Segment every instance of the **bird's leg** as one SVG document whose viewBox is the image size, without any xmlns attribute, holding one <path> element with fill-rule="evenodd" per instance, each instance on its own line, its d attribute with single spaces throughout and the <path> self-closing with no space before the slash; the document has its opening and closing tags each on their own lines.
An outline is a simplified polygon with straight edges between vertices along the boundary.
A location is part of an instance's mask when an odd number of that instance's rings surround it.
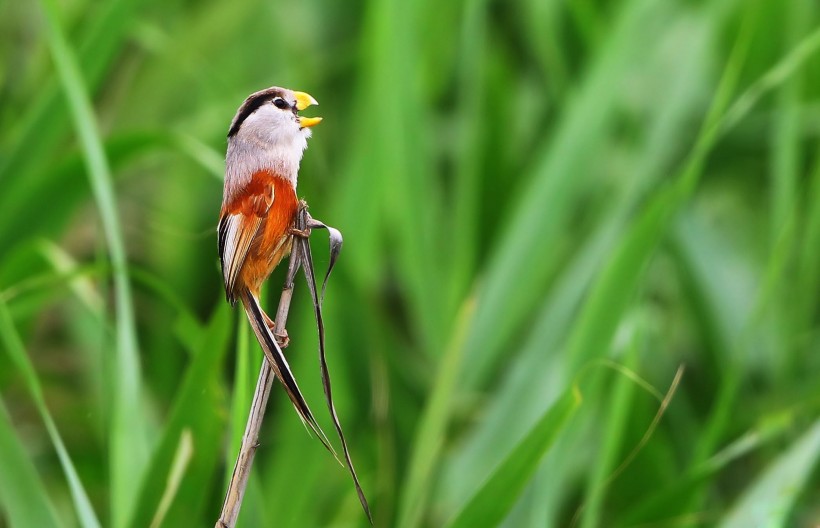
<svg viewBox="0 0 820 528">
<path fill-rule="evenodd" d="M 277 341 L 277 343 L 282 349 L 286 348 L 289 344 L 289 336 L 286 329 L 282 329 L 284 330 L 280 333 L 275 332 L 275 323 L 263 310 L 262 314 L 268 327 L 273 334 Z"/>
</svg>

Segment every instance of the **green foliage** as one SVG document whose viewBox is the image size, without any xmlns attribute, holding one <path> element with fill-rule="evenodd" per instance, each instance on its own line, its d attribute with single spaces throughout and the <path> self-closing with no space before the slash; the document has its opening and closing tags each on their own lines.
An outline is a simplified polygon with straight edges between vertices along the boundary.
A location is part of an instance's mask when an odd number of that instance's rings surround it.
<svg viewBox="0 0 820 528">
<path fill-rule="evenodd" d="M 817 155 L 820 81 L 820 9 L 810 0 L 671 0 L 487 1 L 309 0 L 298 3 L 44 0 L 0 4 L 0 212 L 0 525 L 15 528 L 62 526 L 211 526 L 216 520 L 261 361 L 240 315 L 225 304 L 217 262 L 215 225 L 221 198 L 221 164 L 229 120 L 247 93 L 275 84 L 308 91 L 322 103 L 313 115 L 323 116 L 303 160 L 299 188 L 314 216 L 342 230 L 346 241 L 325 301 L 328 355 L 337 407 L 377 526 L 680 526 L 813 526 L 820 522 L 817 462 L 820 401 L 820 159 Z M 239 526 L 366 526 L 349 476 L 307 434 L 279 390 L 273 392 Z M 289 320 L 291 364 L 313 408 L 323 409 L 313 323 L 306 284 L 298 282 Z M 660 398 L 682 364 L 686 372 L 654 429 Z M 321 236 L 313 251 L 319 269 L 327 262 Z M 269 305 L 277 300 L 282 269 L 271 280 Z"/>
<path fill-rule="evenodd" d="M 549 449 L 562 429 L 566 421 L 573 413 L 580 402 L 576 395 L 569 391 L 566 395 L 556 401 L 547 413 L 541 418 L 527 435 L 499 465 L 493 472 L 481 488 L 457 514 L 455 519 L 447 525 L 454 528 L 462 528 L 481 525 L 494 526 L 500 524 L 517 501 L 522 491 L 536 470 L 540 460 Z"/>
</svg>

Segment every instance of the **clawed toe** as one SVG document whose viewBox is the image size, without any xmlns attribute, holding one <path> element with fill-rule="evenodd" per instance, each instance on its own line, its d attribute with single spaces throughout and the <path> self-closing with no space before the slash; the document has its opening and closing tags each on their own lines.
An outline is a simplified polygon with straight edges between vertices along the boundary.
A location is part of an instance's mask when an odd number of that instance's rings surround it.
<svg viewBox="0 0 820 528">
<path fill-rule="evenodd" d="M 276 338 L 277 342 L 282 349 L 286 348 L 289 344 L 289 336 L 286 330 L 281 333 L 274 333 L 274 337 Z"/>
<path fill-rule="evenodd" d="M 290 234 L 301 238 L 305 238 L 305 239 L 309 238 L 311 233 L 309 229 L 302 230 L 294 228 L 291 228 L 289 231 Z"/>
<path fill-rule="evenodd" d="M 289 343 L 289 337 L 286 329 L 281 332 L 282 333 L 277 333 L 275 327 L 275 322 L 268 316 L 263 311 L 263 316 L 265 319 L 266 324 L 271 332 L 274 336 L 276 340 L 278 345 L 283 349 L 287 347 Z"/>
</svg>

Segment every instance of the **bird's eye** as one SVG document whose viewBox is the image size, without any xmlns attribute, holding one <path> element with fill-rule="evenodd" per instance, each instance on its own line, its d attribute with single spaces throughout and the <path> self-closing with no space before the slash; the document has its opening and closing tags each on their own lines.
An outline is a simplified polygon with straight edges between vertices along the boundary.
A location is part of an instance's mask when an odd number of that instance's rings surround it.
<svg viewBox="0 0 820 528">
<path fill-rule="evenodd" d="M 282 98 L 281 97 L 277 97 L 273 100 L 273 104 L 278 108 L 281 109 L 285 109 L 289 108 L 289 104 Z"/>
</svg>

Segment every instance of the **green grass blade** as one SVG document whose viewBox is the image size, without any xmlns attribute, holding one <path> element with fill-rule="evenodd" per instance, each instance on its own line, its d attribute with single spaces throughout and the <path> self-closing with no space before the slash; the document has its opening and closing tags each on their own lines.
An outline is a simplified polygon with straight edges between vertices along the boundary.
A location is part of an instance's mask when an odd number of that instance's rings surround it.
<svg viewBox="0 0 820 528">
<path fill-rule="evenodd" d="M 792 416 L 788 412 L 786 415 L 774 417 L 768 416 L 761 418 L 760 423 L 733 441 L 700 466 L 690 467 L 669 486 L 653 490 L 634 504 L 630 504 L 625 515 L 618 520 L 627 526 L 644 524 L 654 519 L 664 519 L 680 511 L 682 502 L 687 501 L 712 483 L 719 473 L 732 463 L 736 463 L 745 456 L 769 444 L 782 441 L 788 434 L 791 424 Z"/>
<path fill-rule="evenodd" d="M 803 490 L 820 456 L 820 421 L 818 421 L 784 453 L 777 457 L 760 477 L 751 484 L 738 502 L 720 524 L 720 528 L 744 528 L 752 526 L 765 526 L 769 527 L 790 526 L 789 515 L 796 500 Z"/>
<path fill-rule="evenodd" d="M 39 203 L 44 189 L 50 189 L 54 181 L 53 167 L 49 165 L 53 160 L 54 156 L 43 156 L 42 152 L 57 152 L 68 128 L 68 112 L 62 96 L 58 80 L 49 76 L 44 83 L 36 85 L 34 104 L 25 106 L 24 113 L 12 121 L 14 128 L 14 140 L 9 151 L 0 158 L 0 177 L 3 181 L 4 191 L 0 197 L 0 208 L 12 217 L 23 214 L 31 204 Z M 132 23 L 134 9 L 142 0 L 113 0 L 106 2 L 91 4 L 85 12 L 79 37 L 80 63 L 86 80 L 93 89 L 105 81 L 104 75 L 111 66 L 118 50 L 126 39 L 128 26 Z M 21 233 L 9 223 L 1 223 L 0 228 L 0 246 L 9 243 L 9 239 L 19 239 Z M 35 54 L 35 58 L 42 59 L 41 54 Z"/>
<path fill-rule="evenodd" d="M 423 516 L 424 509 L 442 447 L 442 440 L 446 435 L 446 427 L 449 422 L 453 397 L 456 390 L 463 357 L 463 343 L 468 322 L 473 312 L 474 305 L 471 299 L 463 308 L 459 318 L 453 340 L 447 348 L 438 367 L 438 372 L 417 431 L 408 469 L 407 480 L 403 488 L 399 510 L 397 528 L 411 528 L 419 525 Z"/>
<path fill-rule="evenodd" d="M 820 28 L 808 35 L 792 48 L 790 52 L 781 58 L 763 75 L 746 89 L 716 121 L 714 129 L 723 132 L 739 123 L 762 98 L 766 94 L 780 86 L 803 68 L 808 60 L 820 51 Z M 738 370 L 733 368 L 724 373 L 726 378 L 721 386 L 712 414 L 698 440 L 693 461 L 695 465 L 702 463 L 713 453 L 721 435 L 728 427 L 731 422 L 738 391 L 741 387 L 741 379 Z M 775 251 L 769 263 L 769 275 L 773 275 L 784 256 Z M 747 344 L 748 336 L 743 335 L 741 341 L 731 344 L 737 348 Z M 761 308 L 764 297 L 767 293 L 763 291 L 761 297 L 757 299 L 756 311 Z M 753 8 L 750 12 L 750 20 L 758 14 Z"/>
<path fill-rule="evenodd" d="M 338 225 L 355 226 L 353 236 L 361 233 L 375 241 L 390 240 L 395 250 L 394 268 L 405 288 L 408 316 L 418 328 L 423 352 L 439 354 L 443 348 L 438 345 L 447 339 L 445 323 L 450 323 L 453 314 L 444 314 L 444 270 L 437 258 L 443 220 L 437 182 L 433 176 L 432 162 L 424 131 L 429 112 L 419 88 L 416 67 L 420 67 L 419 50 L 415 41 L 421 3 L 370 1 L 362 29 L 364 49 L 360 85 L 357 91 L 360 121 L 354 124 L 352 136 L 356 138 L 350 148 L 347 192 L 339 198 L 345 211 Z M 350 267 L 364 280 L 370 282 L 376 277 L 368 272 L 374 265 L 368 261 L 370 247 L 352 256 L 353 263 Z M 369 114 L 374 93 L 388 94 L 401 103 L 380 106 L 380 119 L 373 120 Z M 346 242 L 351 241 L 344 227 Z"/>
<path fill-rule="evenodd" d="M 483 79 L 487 71 L 486 42 L 486 24 L 487 9 L 485 0 L 466 3 L 462 21 L 460 44 L 464 58 L 459 65 L 459 95 L 457 99 L 460 106 L 460 123 L 454 195 L 458 197 L 453 207 L 451 222 L 453 232 L 459 234 L 452 239 L 448 303 L 457 306 L 458 300 L 463 298 L 473 275 L 481 226 L 479 212 L 482 159 L 486 130 L 480 125 L 484 116 L 483 107 L 487 105 L 486 88 Z"/>
<path fill-rule="evenodd" d="M 815 307 L 816 297 L 815 293 L 820 282 L 820 276 L 817 272 L 820 268 L 820 160 L 817 160 L 813 168 L 806 198 L 806 212 L 803 220 L 802 245 L 800 252 L 797 285 L 799 313 L 800 320 L 798 325 L 800 332 L 811 328 L 811 320 Z M 815 149 L 819 148 L 815 144 Z"/>
<path fill-rule="evenodd" d="M 39 249 L 43 256 L 52 266 L 60 276 L 70 276 L 77 274 L 69 283 L 72 293 L 87 309 L 101 320 L 104 308 L 104 302 L 94 287 L 90 277 L 78 273 L 80 267 L 74 259 L 60 247 L 48 240 L 42 240 L 39 244 Z"/>
<path fill-rule="evenodd" d="M 472 351 L 472 362 L 465 371 L 466 381 L 469 385 L 479 384 L 490 378 L 506 343 L 514 338 L 517 327 L 530 316 L 533 308 L 541 299 L 544 284 L 548 281 L 558 257 L 557 244 L 573 211 L 571 207 L 592 183 L 590 169 L 593 158 L 589 153 L 604 150 L 606 133 L 615 121 L 620 92 L 611 88 L 620 83 L 634 57 L 654 41 L 653 35 L 643 30 L 662 5 L 644 0 L 626 2 L 612 23 L 606 38 L 607 44 L 594 58 L 587 73 L 549 136 L 550 142 L 540 145 L 536 151 L 541 153 L 528 180 L 519 185 L 520 193 L 500 234 L 499 242 L 489 256 L 477 310 L 466 346 Z M 497 306 L 505 306 L 506 310 L 498 311 Z"/>
<path fill-rule="evenodd" d="M 804 75 L 794 74 L 777 92 L 777 115 L 772 132 L 773 155 L 770 175 L 772 183 L 772 197 L 771 234 L 773 243 L 777 240 L 780 232 L 796 206 L 798 198 L 799 166 L 802 153 L 800 131 L 800 112 L 801 82 Z M 786 32 L 787 44 L 790 48 L 805 34 L 809 22 L 808 3 L 803 0 L 796 0 L 788 4 L 786 11 Z"/>
<path fill-rule="evenodd" d="M 176 453 L 175 453 L 172 465 L 168 475 L 166 486 L 162 496 L 156 513 L 151 522 L 151 528 L 159 528 L 161 525 L 178 491 L 185 472 L 193 455 L 193 443 L 190 430 L 186 429 L 182 433 Z"/>
<path fill-rule="evenodd" d="M 25 441 L 19 437 L 11 423 L 4 402 L 0 398 L 0 468 L 0 505 L 9 523 L 9 528 L 58 528 L 64 525 L 58 520 L 54 506 L 50 499 L 24 446 Z"/>
<path fill-rule="evenodd" d="M 226 453 L 224 482 L 226 489 L 232 475 L 236 455 L 239 451 L 247 420 L 255 384 L 254 370 L 259 371 L 261 358 L 257 356 L 256 361 L 251 361 L 249 333 L 250 331 L 244 311 L 238 309 L 236 315 L 238 319 L 236 329 L 237 336 L 234 387 L 231 404 L 230 424 L 231 428 L 229 447 Z"/>
<path fill-rule="evenodd" d="M 37 147 L 51 150 L 65 131 L 67 116 L 61 100 L 59 85 L 56 79 L 50 79 L 46 86 L 42 86 L 34 105 L 25 109 L 16 125 L 13 145 L 9 158 L 3 160 L 0 169 L 4 176 L 25 173 L 27 168 L 47 160 L 36 157 Z M 127 25 L 131 22 L 133 8 L 140 2 L 137 0 L 113 0 L 100 5 L 100 9 L 91 13 L 81 33 L 80 54 L 83 71 L 92 85 L 98 85 L 116 53 L 118 48 L 125 39 Z"/>
<path fill-rule="evenodd" d="M 26 228 L 22 230 L 14 222 L 0 223 L 0 246 L 9 247 L 26 244 L 31 233 L 36 233 L 41 237 L 58 239 L 72 219 L 72 215 L 89 199 L 89 187 L 76 178 L 84 172 L 84 157 L 82 152 L 72 150 L 61 156 L 49 157 L 51 163 L 45 171 L 49 177 L 44 181 L 32 177 L 26 178 L 20 174 L 10 181 L 10 185 L 22 179 L 27 183 L 21 187 L 22 193 L 13 198 L 4 192 L 0 198 L 0 208 L 5 208 L 10 218 L 23 214 L 40 204 L 43 196 L 59 196 L 60 200 L 52 200 L 47 208 L 41 208 L 39 215 L 27 217 Z M 152 153 L 165 150 L 187 152 L 187 148 L 172 133 L 140 131 L 113 135 L 105 140 L 106 157 L 116 178 L 117 170 L 123 169 Z M 198 163 L 202 162 L 198 159 L 194 159 Z"/>
<path fill-rule="evenodd" d="M 139 483 L 147 460 L 148 448 L 142 421 L 141 403 L 140 366 L 126 252 L 119 220 L 112 180 L 93 109 L 76 60 L 60 25 L 58 8 L 55 0 L 42 0 L 41 4 L 46 18 L 48 42 L 61 83 L 67 97 L 76 129 L 84 152 L 89 177 L 99 211 L 113 268 L 115 289 L 117 341 L 114 374 L 115 378 L 111 422 L 110 472 L 111 478 L 112 524 L 115 528 L 124 526 L 135 501 Z"/>
<path fill-rule="evenodd" d="M 228 348 L 233 316 L 228 304 L 220 301 L 204 331 L 180 336 L 190 342 L 185 346 L 196 352 L 181 382 L 159 443 L 150 461 L 134 515 L 129 524 L 132 528 L 141 528 L 150 524 L 154 515 L 158 510 L 181 439 L 184 434 L 190 434 L 194 453 L 176 493 L 176 499 L 170 506 L 164 516 L 163 526 L 184 526 L 199 517 L 208 499 L 202 492 L 203 486 L 213 481 L 222 483 L 222 478 L 215 478 L 217 469 L 222 461 L 221 453 L 222 441 L 225 436 L 226 411 L 226 397 L 221 379 L 221 369 Z M 216 519 L 222 498 L 220 491 L 219 496 L 209 507 Z"/>
<path fill-rule="evenodd" d="M 700 137 L 684 169 L 680 172 L 674 185 L 662 190 L 644 211 L 641 217 L 622 239 L 620 245 L 600 276 L 575 326 L 568 348 L 567 356 L 569 372 L 573 372 L 587 361 L 607 349 L 616 328 L 636 289 L 650 256 L 665 233 L 674 214 L 692 191 L 699 178 L 707 154 L 715 144 L 720 131 L 724 131 L 727 117 L 722 118 L 739 75 L 742 60 L 754 26 L 747 22 L 736 46 L 736 50 L 727 68 Z M 737 118 L 749 111 L 747 106 L 740 114 L 731 112 L 726 115 Z M 793 62 L 792 58 L 786 57 L 782 61 Z M 809 56 L 803 51 L 799 57 Z"/>
<path fill-rule="evenodd" d="M 221 183 L 223 181 L 225 169 L 223 156 L 214 149 L 198 140 L 194 137 L 183 133 L 177 133 L 170 136 L 174 146 L 187 155 Z"/>
<path fill-rule="evenodd" d="M 678 58 L 674 73 L 666 76 L 657 91 L 660 96 L 646 109 L 652 116 L 646 141 L 638 146 L 628 183 L 614 196 L 609 197 L 594 230 L 578 243 L 573 256 L 556 278 L 556 284 L 541 302 L 521 348 L 513 357 L 499 388 L 487 406 L 483 419 L 463 448 L 447 468 L 447 484 L 442 487 L 442 493 L 448 496 L 444 502 L 459 502 L 458 495 L 464 492 L 459 484 L 483 478 L 476 460 L 485 460 L 498 450 L 498 445 L 509 446 L 523 434 L 565 388 L 561 375 L 550 376 L 552 391 L 544 391 L 544 372 L 558 371 L 563 356 L 544 352 L 561 348 L 589 288 L 612 249 L 618 242 L 641 198 L 669 166 L 673 164 L 683 143 L 680 133 L 690 115 L 701 108 L 701 101 L 694 95 L 708 88 L 712 82 L 701 65 L 709 53 L 708 43 L 712 36 L 705 28 L 700 30 L 694 39 L 701 44 L 687 48 L 687 56 Z M 667 29 L 672 35 L 693 34 L 688 23 L 682 22 L 680 26 L 672 26 Z M 661 56 L 649 60 L 648 70 L 658 69 L 659 77 L 665 69 L 665 60 Z M 673 44 L 677 40 L 672 36 L 669 42 Z M 509 408 L 516 408 L 516 413 L 510 413 Z"/>
<path fill-rule="evenodd" d="M 469 528 L 479 526 L 498 526 L 515 503 L 537 469 L 540 461 L 553 444 L 567 422 L 581 404 L 580 397 L 574 390 L 570 390 L 558 400 L 491 475 L 488 479 L 447 526 L 451 528 Z"/>
<path fill-rule="evenodd" d="M 610 392 L 609 402 L 604 412 L 604 424 L 601 444 L 587 484 L 586 497 L 580 525 L 581 528 L 592 528 L 603 525 L 602 520 L 607 489 L 613 470 L 618 464 L 618 455 L 622 451 L 625 437 L 624 431 L 628 424 L 631 409 L 634 399 L 636 382 L 626 375 L 617 377 Z M 634 369 L 642 351 L 641 332 L 637 333 L 626 353 L 624 369 Z M 598 399 L 599 401 L 608 399 L 604 397 Z"/>
<path fill-rule="evenodd" d="M 753 31 L 754 18 L 748 18 L 738 38 L 733 53 L 729 60 L 698 138 L 683 168 L 678 174 L 671 186 L 661 190 L 647 206 L 634 224 L 625 235 L 598 279 L 575 327 L 568 348 L 571 371 L 590 359 L 596 352 L 606 349 L 613 335 L 621 314 L 635 293 L 638 282 L 658 244 L 668 228 L 673 217 L 692 193 L 702 173 L 706 157 L 718 138 L 719 131 L 726 121 L 724 114 L 736 85 Z"/>
<path fill-rule="evenodd" d="M 34 368 L 29 359 L 21 339 L 14 326 L 6 304 L 0 300 L 0 338 L 16 366 L 23 376 L 26 386 L 45 425 L 50 438 L 54 446 L 68 482 L 74 504 L 82 528 L 96 528 L 101 527 L 74 465 L 45 402 L 44 396 Z"/>
</svg>

